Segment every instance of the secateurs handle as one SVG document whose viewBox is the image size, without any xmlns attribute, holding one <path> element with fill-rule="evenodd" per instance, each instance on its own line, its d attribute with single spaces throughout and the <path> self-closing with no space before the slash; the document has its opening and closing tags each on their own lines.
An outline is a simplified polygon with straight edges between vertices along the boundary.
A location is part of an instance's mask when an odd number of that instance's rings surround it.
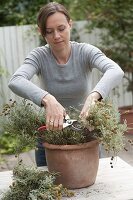
<svg viewBox="0 0 133 200">
<path fill-rule="evenodd" d="M 44 131 L 47 130 L 46 127 L 46 125 L 44 125 L 40 127 L 36 130 L 40 131 Z"/>
</svg>

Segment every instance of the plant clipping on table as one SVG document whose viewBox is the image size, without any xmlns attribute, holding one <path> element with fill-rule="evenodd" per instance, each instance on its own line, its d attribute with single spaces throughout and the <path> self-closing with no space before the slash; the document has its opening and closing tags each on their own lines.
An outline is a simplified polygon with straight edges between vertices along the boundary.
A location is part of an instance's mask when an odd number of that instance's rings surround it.
<svg viewBox="0 0 133 200">
<path fill-rule="evenodd" d="M 93 139 L 98 139 L 99 143 L 101 143 L 104 147 L 107 152 L 112 152 L 113 156 L 117 155 L 119 151 L 121 151 L 124 147 L 125 142 L 125 138 L 124 133 L 128 130 L 127 126 L 126 121 L 122 124 L 120 122 L 120 114 L 117 108 L 114 103 L 108 99 L 104 100 L 98 101 L 94 105 L 90 107 L 89 116 L 83 121 L 78 117 L 80 112 L 72 107 L 69 111 L 68 110 L 70 118 L 78 119 L 77 120 L 81 127 L 80 131 L 72 130 L 70 126 L 60 131 L 44 131 L 40 133 L 38 130 L 39 127 L 45 124 L 46 119 L 45 118 L 44 108 L 40 109 L 39 110 L 26 100 L 23 100 L 18 103 L 18 102 L 10 100 L 10 103 L 5 105 L 0 115 L 0 124 L 4 131 L 11 134 L 11 135 L 16 137 L 17 142 L 16 143 L 16 153 L 19 154 L 25 146 L 35 147 L 38 136 L 39 137 L 43 138 L 45 142 L 52 144 L 62 145 L 63 144 L 75 144 L 84 143 L 89 141 Z M 86 128 L 93 127 L 93 131 L 90 131 Z"/>
<path fill-rule="evenodd" d="M 56 185 L 55 186 L 54 181 L 57 175 L 54 174 L 47 171 L 45 171 L 38 169 L 34 167 L 28 167 L 24 166 L 20 161 L 19 164 L 14 168 L 13 173 L 13 182 L 8 191 L 4 193 L 4 195 L 2 198 L 2 200 L 29 200 L 27 199 L 34 200 L 61 200 L 63 196 L 64 197 L 69 197 L 74 196 L 74 193 L 63 187 L 62 184 L 58 185 Z"/>
</svg>

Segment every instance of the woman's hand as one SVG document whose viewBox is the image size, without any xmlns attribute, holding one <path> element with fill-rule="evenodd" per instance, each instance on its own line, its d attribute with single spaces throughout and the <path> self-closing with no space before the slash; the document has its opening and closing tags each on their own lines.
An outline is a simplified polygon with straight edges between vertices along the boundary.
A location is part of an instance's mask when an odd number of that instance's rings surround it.
<svg viewBox="0 0 133 200">
<path fill-rule="evenodd" d="M 95 102 L 100 99 L 101 99 L 101 95 L 97 92 L 94 92 L 92 93 L 88 96 L 82 109 L 80 114 L 80 118 L 84 120 L 88 115 L 89 117 L 89 111 L 91 106 L 95 105 Z"/>
<path fill-rule="evenodd" d="M 55 97 L 50 94 L 48 94 L 42 99 L 42 103 L 45 107 L 46 111 L 46 126 L 47 130 L 62 130 L 63 126 L 63 123 L 64 117 L 66 114 L 64 107 L 57 101 Z"/>
<path fill-rule="evenodd" d="M 81 112 L 79 117 L 84 121 L 85 120 L 88 115 L 89 117 L 90 106 L 91 108 L 94 104 L 95 106 L 96 101 L 100 99 L 101 99 L 101 95 L 99 93 L 95 92 L 94 92 L 90 94 L 87 98 Z M 89 132 L 90 131 L 93 131 L 94 129 L 94 127 L 88 127 Z"/>
</svg>

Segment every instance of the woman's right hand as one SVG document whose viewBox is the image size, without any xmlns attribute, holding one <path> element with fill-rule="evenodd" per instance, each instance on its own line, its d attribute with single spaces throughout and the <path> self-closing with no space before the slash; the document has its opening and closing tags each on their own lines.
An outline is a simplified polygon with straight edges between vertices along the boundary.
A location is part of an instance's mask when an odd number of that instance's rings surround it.
<svg viewBox="0 0 133 200">
<path fill-rule="evenodd" d="M 63 106 L 57 101 L 55 97 L 50 94 L 47 94 L 42 100 L 42 104 L 43 104 L 46 110 L 46 126 L 47 130 L 62 130 L 63 128 L 63 124 L 64 116 L 66 116 L 66 112 Z"/>
</svg>

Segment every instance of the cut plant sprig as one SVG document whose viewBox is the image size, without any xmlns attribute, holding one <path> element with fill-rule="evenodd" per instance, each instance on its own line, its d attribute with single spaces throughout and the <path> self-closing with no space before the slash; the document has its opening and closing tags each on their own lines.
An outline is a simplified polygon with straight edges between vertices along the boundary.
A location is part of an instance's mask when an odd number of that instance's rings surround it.
<svg viewBox="0 0 133 200">
<path fill-rule="evenodd" d="M 65 188 L 64 188 L 62 184 L 58 185 L 55 185 L 54 182 L 58 174 L 47 172 L 49 171 L 44 171 L 44 170 L 33 167 L 30 166 L 30 167 L 25 166 L 22 162 L 18 162 L 20 163 L 14 168 L 13 173 L 13 182 L 9 189 L 6 193 L 4 193 L 2 200 L 24 200 L 28 199 L 41 200 L 61 200 L 63 196 L 66 197 L 70 197 L 74 196 L 74 192 L 71 191 Z"/>
</svg>

